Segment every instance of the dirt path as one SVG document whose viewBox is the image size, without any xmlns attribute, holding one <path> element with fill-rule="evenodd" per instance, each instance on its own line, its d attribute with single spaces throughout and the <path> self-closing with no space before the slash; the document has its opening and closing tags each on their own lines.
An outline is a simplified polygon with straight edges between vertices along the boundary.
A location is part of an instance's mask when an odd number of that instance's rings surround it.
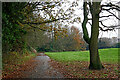
<svg viewBox="0 0 120 80">
<path fill-rule="evenodd" d="M 25 71 L 24 73 L 29 75 L 24 78 L 63 78 L 63 75 L 59 72 L 57 71 L 59 70 L 57 70 L 51 66 L 49 62 L 50 60 L 50 58 L 43 53 L 39 53 L 37 57 L 36 56 L 35 61 L 36 59 L 35 64 L 37 64 L 34 69 L 30 72 Z"/>
</svg>

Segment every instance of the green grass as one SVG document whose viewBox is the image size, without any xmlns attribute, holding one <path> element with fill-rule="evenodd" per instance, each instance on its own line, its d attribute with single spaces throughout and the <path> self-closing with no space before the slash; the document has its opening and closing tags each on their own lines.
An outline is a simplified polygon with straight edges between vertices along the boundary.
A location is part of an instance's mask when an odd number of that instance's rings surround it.
<svg viewBox="0 0 120 80">
<path fill-rule="evenodd" d="M 89 61 L 90 60 L 89 51 L 69 51 L 67 52 L 46 52 L 45 54 L 49 56 L 50 58 L 55 60 L 64 62 L 67 61 Z M 110 48 L 106 49 L 99 49 L 99 54 L 102 62 L 115 63 L 119 62 L 118 61 L 118 48 Z"/>
</svg>

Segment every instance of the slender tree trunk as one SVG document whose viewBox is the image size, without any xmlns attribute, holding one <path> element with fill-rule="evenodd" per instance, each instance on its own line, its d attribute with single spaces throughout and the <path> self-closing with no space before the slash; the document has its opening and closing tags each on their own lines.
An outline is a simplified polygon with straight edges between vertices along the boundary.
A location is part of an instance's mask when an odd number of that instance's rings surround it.
<svg viewBox="0 0 120 80">
<path fill-rule="evenodd" d="M 90 62 L 89 69 L 96 69 L 100 70 L 100 69 L 104 68 L 101 63 L 99 56 L 98 49 L 98 42 L 99 28 L 99 4 L 100 6 L 99 2 L 93 2 L 92 16 L 92 22 L 91 35 L 89 46 L 90 54 Z"/>
</svg>

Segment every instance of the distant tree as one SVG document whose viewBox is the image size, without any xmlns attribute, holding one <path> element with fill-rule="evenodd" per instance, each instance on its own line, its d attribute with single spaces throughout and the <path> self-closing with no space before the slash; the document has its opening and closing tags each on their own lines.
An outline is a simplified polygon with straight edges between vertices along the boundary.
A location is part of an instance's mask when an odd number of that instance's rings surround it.
<svg viewBox="0 0 120 80">
<path fill-rule="evenodd" d="M 29 45 L 29 46 L 34 48 L 35 50 L 37 47 L 41 47 L 47 43 L 49 43 L 49 39 L 50 40 L 47 34 L 45 34 L 47 33 L 38 29 L 28 29 L 30 30 L 26 29 L 28 30 L 25 29 L 27 33 L 26 32 L 26 36 L 25 34 L 23 38 L 25 39 L 27 45 Z"/>
<path fill-rule="evenodd" d="M 98 48 L 108 48 L 112 47 L 111 43 L 111 39 L 109 38 L 101 38 L 99 39 Z"/>
<path fill-rule="evenodd" d="M 115 44 L 114 45 L 115 48 L 120 48 L 120 43 L 117 43 Z"/>
<path fill-rule="evenodd" d="M 74 44 L 75 46 L 74 47 L 78 50 L 85 50 L 85 42 L 84 42 L 82 37 L 82 33 L 80 33 L 80 32 L 76 27 L 72 26 L 71 29 L 71 33 L 73 36 L 74 41 L 75 39 L 76 44 Z"/>
<path fill-rule="evenodd" d="M 74 51 L 85 50 L 85 44 L 84 46 L 85 43 L 82 38 L 82 34 L 81 36 L 82 32 L 81 34 L 80 32 L 77 28 L 73 26 L 72 29 L 71 27 L 69 31 L 69 28 L 66 34 L 67 35 L 60 35 L 56 37 L 58 38 L 54 37 L 49 40 L 49 43 L 46 44 L 40 48 L 39 46 L 38 50 L 40 51 L 40 49 L 46 51 Z"/>
</svg>

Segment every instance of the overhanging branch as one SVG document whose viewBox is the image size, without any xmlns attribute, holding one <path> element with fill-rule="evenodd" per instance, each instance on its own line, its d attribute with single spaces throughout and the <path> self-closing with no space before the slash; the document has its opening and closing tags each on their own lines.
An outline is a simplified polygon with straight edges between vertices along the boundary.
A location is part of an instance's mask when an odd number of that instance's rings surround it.
<svg viewBox="0 0 120 80">
<path fill-rule="evenodd" d="M 39 27 L 34 27 L 36 26 L 29 25 L 31 28 L 38 29 L 42 31 L 43 31 L 52 32 L 46 29 L 43 29 Z"/>
<path fill-rule="evenodd" d="M 42 24 L 54 22 L 60 20 L 67 20 L 69 18 L 59 18 L 57 19 L 49 20 L 42 22 L 20 22 L 23 24 L 33 24 L 37 25 Z"/>
</svg>

